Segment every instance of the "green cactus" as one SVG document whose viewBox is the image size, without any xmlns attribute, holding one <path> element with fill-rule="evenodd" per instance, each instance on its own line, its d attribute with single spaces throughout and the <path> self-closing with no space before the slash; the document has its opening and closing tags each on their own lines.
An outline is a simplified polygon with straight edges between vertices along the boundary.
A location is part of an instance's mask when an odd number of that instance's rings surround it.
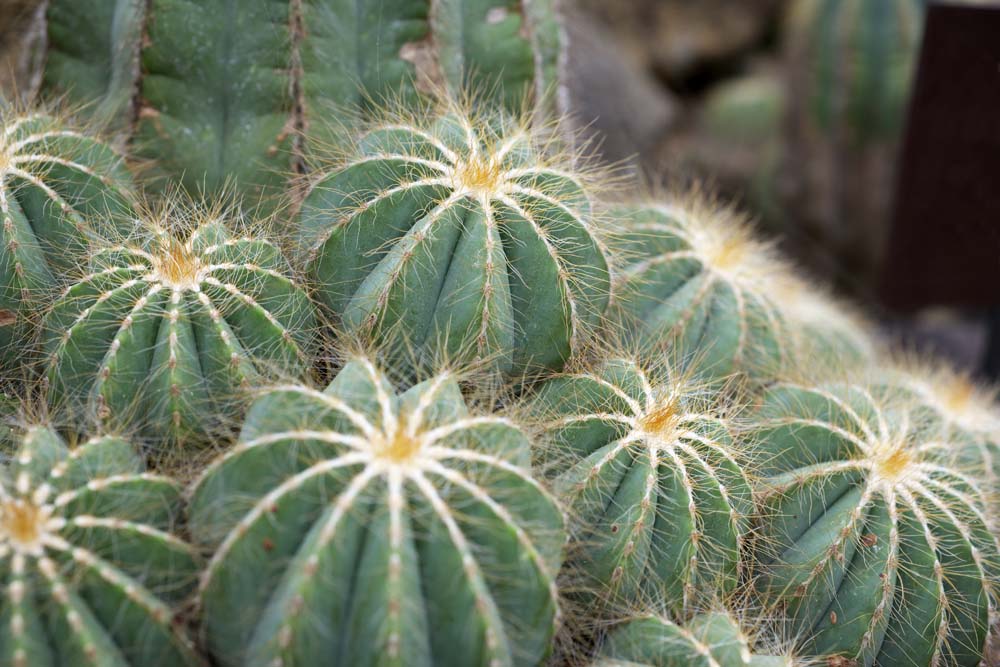
<svg viewBox="0 0 1000 667">
<path fill-rule="evenodd" d="M 189 520 L 195 540 L 214 550 L 199 587 L 207 646 L 223 665 L 278 666 L 331 664 L 481 667 L 536 665 L 548 651 L 557 618 L 557 595 L 554 584 L 565 536 L 560 510 L 528 472 L 530 452 L 527 437 L 506 418 L 470 414 L 455 378 L 445 373 L 399 394 L 369 360 L 352 359 L 323 393 L 294 384 L 270 389 L 251 407 L 238 444 L 206 469 L 194 488 Z"/>
<path fill-rule="evenodd" d="M 780 303 L 787 320 L 799 333 L 797 340 L 799 350 L 796 364 L 811 367 L 821 364 L 831 369 L 836 368 L 842 370 L 856 368 L 873 361 L 876 357 L 877 345 L 872 334 L 873 328 L 865 319 L 846 304 L 840 302 L 821 288 L 801 279 L 792 277 L 774 285 L 771 292 L 775 301 Z"/>
<path fill-rule="evenodd" d="M 180 180 L 188 189 L 215 192 L 234 179 L 243 194 L 258 195 L 280 190 L 292 168 L 302 131 L 322 143 L 338 139 L 329 131 L 345 125 L 325 121 L 334 106 L 363 118 L 388 98 L 414 101 L 427 86 L 457 91 L 469 86 L 492 93 L 492 98 L 515 109 L 527 98 L 540 102 L 552 86 L 560 51 L 559 33 L 551 0 L 264 0 L 260 1 L 114 0 L 52 0 L 47 7 L 49 50 L 45 81 L 46 89 L 92 105 L 96 113 L 132 139 L 138 153 L 155 161 L 161 174 Z"/>
<path fill-rule="evenodd" d="M 319 301 L 337 316 L 345 330 L 360 337 L 413 351 L 421 361 L 489 359 L 498 370 L 515 375 L 542 368 L 559 368 L 574 354 L 600 321 L 609 299 L 608 264 L 590 213 L 590 202 L 579 178 L 545 150 L 532 130 L 501 116 L 477 119 L 449 111 L 422 123 L 390 122 L 367 133 L 346 165 L 320 177 L 306 197 L 300 215 L 303 241 Z"/>
<path fill-rule="evenodd" d="M 760 654 L 752 651 L 752 645 L 736 618 L 726 612 L 711 612 L 698 615 L 681 626 L 663 617 L 653 614 L 631 618 L 613 629 L 599 652 L 599 657 L 590 667 L 794 667 L 797 663 L 791 656 Z"/>
<path fill-rule="evenodd" d="M 152 666 L 169 667 L 201 664 L 175 620 L 176 608 L 196 582 L 197 564 L 193 550 L 171 532 L 180 498 L 179 487 L 169 479 L 144 472 L 142 463 L 128 442 L 112 437 L 94 438 L 70 450 L 54 431 L 41 426 L 28 429 L 20 440 L 17 453 L 0 471 L 0 560 L 4 574 L 4 594 L 0 602 L 0 663 L 20 667 L 66 667 L 82 665 Z"/>
<path fill-rule="evenodd" d="M 769 389 L 756 416 L 761 458 L 767 478 L 761 491 L 765 517 L 762 534 L 770 549 L 761 554 L 761 589 L 784 606 L 809 654 L 860 665 L 973 666 L 979 663 L 989 624 L 998 572 L 998 544 L 988 529 L 976 482 L 929 452 L 939 432 L 922 424 L 920 406 L 853 384 L 814 387 L 780 383 Z"/>
<path fill-rule="evenodd" d="M 740 558 L 753 507 L 751 489 L 726 422 L 714 414 L 703 390 L 677 380 L 659 378 L 631 360 L 610 359 L 588 372 L 570 373 L 548 380 L 540 389 L 532 409 L 545 421 L 543 454 L 556 473 L 555 488 L 574 516 L 573 541 L 582 547 L 568 563 L 576 586 L 603 601 L 618 605 L 645 599 L 661 600 L 675 610 L 686 609 L 702 595 L 731 590 L 739 579 Z"/>
<path fill-rule="evenodd" d="M 753 238 L 748 227 L 735 214 L 694 197 L 686 203 L 655 203 L 618 207 L 612 215 L 623 222 L 619 242 L 625 266 L 616 279 L 616 288 L 621 295 L 619 316 L 627 330 L 646 343 L 671 344 L 671 354 L 680 364 L 697 370 L 705 378 L 723 378 L 739 371 L 756 380 L 771 377 L 790 362 L 796 334 L 772 294 L 775 286 L 788 280 L 789 273 L 771 248 Z"/>
<path fill-rule="evenodd" d="M 66 121 L 46 113 L 19 112 L 0 107 L 0 367 L 7 368 L 17 359 L 23 359 L 25 349 L 33 338 L 39 310 L 45 305 L 47 296 L 65 282 L 65 274 L 85 254 L 88 238 L 93 234 L 87 223 L 111 220 L 127 211 L 131 182 L 119 156 L 95 138 L 78 130 Z"/>
<path fill-rule="evenodd" d="M 242 388 L 268 374 L 300 376 L 308 365 L 308 349 L 315 325 L 313 308 L 304 290 L 290 278 L 288 266 L 277 247 L 262 238 L 232 235 L 226 227 L 231 221 L 224 213 L 174 204 L 161 216 L 172 230 L 151 219 L 146 222 L 151 237 L 143 242 L 100 245 L 92 256 L 86 273 L 59 297 L 45 318 L 44 331 L 51 405 L 56 408 L 71 407 L 118 427 L 138 425 L 150 437 L 177 442 L 197 441 L 226 432 L 237 412 Z"/>
</svg>

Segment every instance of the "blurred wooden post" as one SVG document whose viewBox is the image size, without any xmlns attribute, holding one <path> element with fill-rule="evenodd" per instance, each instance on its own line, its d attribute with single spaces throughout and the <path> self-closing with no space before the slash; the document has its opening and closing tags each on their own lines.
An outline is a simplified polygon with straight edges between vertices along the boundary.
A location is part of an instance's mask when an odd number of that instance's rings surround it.
<svg viewBox="0 0 1000 667">
<path fill-rule="evenodd" d="M 928 306 L 970 307 L 993 310 L 1000 309 L 1000 5 L 977 5 L 941 2 L 930 5 L 901 156 L 889 243 L 880 289 L 886 306 L 908 312 Z M 992 355 L 1000 355 L 1000 316 L 995 311 L 991 320 Z"/>
</svg>

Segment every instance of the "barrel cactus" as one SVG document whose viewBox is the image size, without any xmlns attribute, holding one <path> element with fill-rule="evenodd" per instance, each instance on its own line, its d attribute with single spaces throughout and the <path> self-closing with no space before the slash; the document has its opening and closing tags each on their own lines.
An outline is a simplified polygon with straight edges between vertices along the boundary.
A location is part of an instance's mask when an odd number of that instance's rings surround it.
<svg viewBox="0 0 1000 667">
<path fill-rule="evenodd" d="M 65 273 L 85 254 L 87 242 L 93 231 L 88 223 L 108 221 L 126 211 L 131 182 L 119 156 L 97 139 L 61 118 L 42 112 L 15 111 L 0 106 L 0 365 L 10 366 L 16 356 L 21 357 L 37 326 L 37 315 L 49 294 L 65 281 Z"/>
<path fill-rule="evenodd" d="M 118 427 L 137 426 L 149 437 L 174 443 L 195 442 L 226 432 L 237 415 L 241 391 L 264 376 L 301 375 L 308 366 L 308 349 L 315 325 L 313 308 L 304 290 L 291 278 L 288 266 L 275 244 L 256 236 L 232 234 L 233 218 L 219 209 L 209 209 L 175 202 L 143 222 L 143 234 L 122 244 L 104 243 L 95 249 L 85 273 L 58 298 L 43 323 L 51 404 L 57 408 L 71 408 Z"/>
<path fill-rule="evenodd" d="M 543 383 L 531 407 L 544 423 L 543 465 L 555 474 L 554 486 L 572 512 L 574 544 L 580 545 L 579 553 L 570 554 L 569 589 L 580 589 L 603 603 L 618 605 L 651 599 L 662 600 L 674 610 L 684 610 L 702 594 L 731 590 L 738 581 L 740 559 L 753 507 L 748 478 L 729 429 L 703 388 L 649 371 L 631 359 L 610 359 L 587 371 L 566 373 Z"/>
<path fill-rule="evenodd" d="M 878 347 L 873 334 L 874 327 L 850 306 L 839 301 L 820 287 L 794 276 L 773 285 L 771 292 L 776 302 L 780 303 L 788 321 L 798 333 L 796 340 L 798 352 L 798 364 L 810 365 L 823 364 L 830 368 L 838 368 L 840 373 L 849 368 L 856 368 L 875 359 Z"/>
<path fill-rule="evenodd" d="M 169 479 L 145 472 L 142 462 L 128 443 L 115 437 L 96 437 L 71 449 L 51 428 L 37 426 L 27 429 L 19 439 L 16 452 L 0 472 L 0 560 L 3 564 L 5 593 L 0 601 L 2 623 L 1 662 L 15 667 L 97 665 L 176 667 L 201 664 L 176 619 L 177 607 L 196 582 L 197 562 L 192 548 L 172 533 L 180 498 L 179 487 Z"/>
<path fill-rule="evenodd" d="M 611 215 L 623 223 L 618 241 L 625 265 L 617 279 L 616 289 L 621 295 L 619 316 L 626 329 L 642 341 L 672 344 L 674 357 L 706 378 L 722 378 L 738 372 L 757 380 L 773 376 L 789 361 L 795 337 L 784 313 L 772 295 L 775 285 L 788 279 L 788 272 L 769 246 L 756 240 L 747 224 L 734 213 L 696 196 L 687 199 L 618 207 Z"/>
<path fill-rule="evenodd" d="M 223 665 L 262 666 L 326 664 L 482 667 L 536 665 L 545 655 L 557 621 L 557 595 L 554 583 L 565 536 L 560 509 L 529 474 L 529 440 L 507 418 L 469 413 L 455 377 L 442 373 L 399 394 L 370 360 L 360 357 L 349 362 L 324 392 L 293 385 L 270 388 L 251 407 L 238 444 L 210 465 L 196 483 L 189 510 L 193 538 L 214 551 L 199 587 L 206 645 Z"/>
<path fill-rule="evenodd" d="M 816 386 L 781 383 L 769 389 L 757 414 L 759 446 L 766 478 L 760 491 L 766 514 L 762 534 L 768 547 L 761 559 L 760 589 L 784 607 L 810 655 L 827 656 L 830 664 L 887 665 L 978 665 L 994 604 L 998 559 L 997 539 L 988 532 L 979 489 L 973 478 L 937 459 L 930 450 L 939 432 L 925 427 L 918 406 L 855 384 Z"/>
<path fill-rule="evenodd" d="M 559 157 L 549 154 L 533 130 L 502 115 L 482 119 L 451 110 L 420 122 L 392 121 L 367 132 L 346 165 L 317 178 L 299 212 L 303 241 L 318 300 L 334 314 L 348 333 L 414 353 L 420 361 L 488 359 L 496 369 L 515 376 L 537 369 L 562 367 L 599 323 L 609 300 L 608 264 L 582 182 Z"/>
</svg>

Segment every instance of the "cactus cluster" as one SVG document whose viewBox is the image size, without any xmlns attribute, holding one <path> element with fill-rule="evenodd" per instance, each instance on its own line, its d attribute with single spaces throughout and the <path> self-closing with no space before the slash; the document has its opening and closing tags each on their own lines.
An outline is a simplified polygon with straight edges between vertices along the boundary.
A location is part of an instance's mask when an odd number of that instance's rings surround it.
<svg viewBox="0 0 1000 667">
<path fill-rule="evenodd" d="M 0 378 L 0 660 L 18 667 L 88 665 L 579 667 L 974 666 L 980 661 L 995 608 L 1000 559 L 996 534 L 1000 417 L 991 392 L 953 373 L 886 355 L 863 320 L 806 281 L 736 213 L 702 194 L 604 197 L 587 160 L 545 116 L 560 39 L 549 1 L 334 2 L 327 0 L 76 2 L 49 0 L 47 86 L 86 100 L 148 172 L 184 177 L 182 184 L 136 193 L 125 158 L 66 118 L 28 113 L 4 117 L 0 145 L 0 339 L 10 371 Z M 293 165 L 301 171 L 294 203 L 277 191 Z M 229 178 L 249 200 L 247 210 L 217 194 Z M 338 144 L 320 160 L 307 146 Z"/>
</svg>

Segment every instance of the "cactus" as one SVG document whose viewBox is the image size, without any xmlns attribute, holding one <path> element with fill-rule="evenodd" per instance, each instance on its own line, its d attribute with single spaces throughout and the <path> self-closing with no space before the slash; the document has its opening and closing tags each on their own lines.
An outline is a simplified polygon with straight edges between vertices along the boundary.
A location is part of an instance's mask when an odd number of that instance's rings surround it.
<svg viewBox="0 0 1000 667">
<path fill-rule="evenodd" d="M 557 505 L 528 473 L 530 451 L 527 437 L 506 418 L 470 414 L 454 377 L 443 373 L 398 395 L 381 372 L 367 359 L 357 358 L 347 363 L 325 392 L 291 384 L 270 389 L 251 407 L 238 444 L 208 467 L 195 485 L 190 510 L 192 536 L 215 552 L 199 585 L 207 646 L 223 665 L 269 666 L 314 664 L 445 666 L 537 665 L 547 651 L 557 617 L 557 596 L 553 578 L 559 566 L 564 539 L 563 519 Z"/>
<path fill-rule="evenodd" d="M 138 153 L 155 161 L 161 174 L 180 180 L 190 190 L 217 191 L 234 179 L 245 196 L 280 191 L 300 149 L 297 137 L 305 130 L 322 143 L 338 139 L 324 119 L 334 105 L 363 118 L 387 98 L 414 100 L 427 85 L 459 91 L 468 85 L 493 91 L 495 98 L 515 109 L 526 98 L 541 102 L 552 84 L 560 51 L 560 37 L 551 0 L 428 0 L 341 2 L 334 0 L 263 0 L 259 2 L 159 0 L 138 3 L 132 0 L 51 0 L 47 9 L 49 46 L 45 89 L 92 105 L 96 113 L 131 138 Z"/>
<path fill-rule="evenodd" d="M 345 331 L 380 343 L 414 350 L 422 361 L 435 361 L 445 353 L 450 360 L 489 359 L 496 369 L 511 374 L 562 366 L 597 326 L 609 300 L 608 265 L 590 213 L 590 203 L 579 177 L 559 163 L 564 157 L 550 155 L 534 131 L 503 116 L 475 119 L 450 110 L 425 122 L 391 121 L 365 134 L 347 165 L 320 177 L 306 197 L 300 215 L 303 241 L 319 301 L 338 317 Z"/>
<path fill-rule="evenodd" d="M 751 642 L 741 627 L 739 621 L 730 614 L 722 611 L 700 613 L 682 626 L 654 613 L 629 619 L 612 630 L 591 667 L 791 667 L 798 664 L 790 655 L 772 655 L 753 652 Z"/>
<path fill-rule="evenodd" d="M 998 573 L 997 539 L 988 532 L 977 482 L 928 452 L 939 432 L 921 423 L 919 406 L 856 384 L 814 386 L 780 383 L 769 389 L 756 416 L 765 480 L 761 493 L 765 519 L 762 532 L 770 548 L 761 555 L 761 590 L 784 607 L 811 655 L 827 656 L 830 664 L 975 666 L 981 659 Z"/>
<path fill-rule="evenodd" d="M 659 344 L 670 342 L 676 359 L 708 378 L 720 378 L 739 372 L 757 380 L 772 376 L 788 363 L 794 344 L 794 332 L 772 293 L 776 285 L 789 280 L 789 273 L 768 246 L 754 239 L 747 224 L 731 211 L 713 206 L 697 196 L 685 203 L 655 203 L 618 207 L 612 215 L 624 223 L 619 242 L 625 265 L 616 279 L 616 288 L 622 295 L 619 316 L 626 328 L 640 340 Z"/>
<path fill-rule="evenodd" d="M 21 667 L 90 665 L 151 666 L 172 667 L 201 664 L 175 620 L 176 608 L 196 581 L 197 562 L 191 547 L 170 532 L 180 498 L 179 487 L 169 479 L 144 472 L 142 463 L 128 443 L 115 437 L 96 437 L 72 449 L 50 428 L 37 426 L 25 430 L 17 451 L 0 473 L 0 557 L 5 575 L 4 594 L 0 602 L 0 663 Z"/>
<path fill-rule="evenodd" d="M 570 562 L 574 586 L 591 593 L 600 601 L 622 604 L 644 599 L 660 599 L 677 611 L 688 607 L 702 594 L 731 590 L 738 581 L 740 556 L 753 507 L 751 489 L 728 427 L 703 391 L 680 380 L 658 377 L 630 359 L 610 359 L 587 372 L 571 372 L 543 383 L 532 408 L 545 422 L 545 455 L 557 476 L 553 485 L 572 511 L 574 543 L 581 546 Z"/>
<path fill-rule="evenodd" d="M 0 367 L 10 366 L 17 357 L 23 358 L 24 349 L 33 337 L 37 313 L 46 301 L 47 295 L 65 281 L 64 275 L 85 252 L 90 232 L 89 220 L 105 221 L 126 212 L 131 184 L 120 157 L 96 139 L 54 115 L 0 109 Z"/>
<path fill-rule="evenodd" d="M 251 382 L 270 374 L 301 376 L 308 364 L 308 349 L 314 329 L 314 313 L 305 291 L 289 277 L 289 269 L 277 247 L 260 237 L 232 235 L 226 226 L 233 222 L 222 208 L 210 209 L 172 202 L 156 215 L 149 213 L 143 225 L 150 237 L 120 244 L 106 243 L 96 248 L 85 273 L 58 298 L 43 323 L 52 406 L 91 411 L 102 421 L 120 427 L 138 425 L 147 436 L 176 443 L 203 440 L 212 435 L 221 435 L 238 413 L 239 393 Z"/>
</svg>

